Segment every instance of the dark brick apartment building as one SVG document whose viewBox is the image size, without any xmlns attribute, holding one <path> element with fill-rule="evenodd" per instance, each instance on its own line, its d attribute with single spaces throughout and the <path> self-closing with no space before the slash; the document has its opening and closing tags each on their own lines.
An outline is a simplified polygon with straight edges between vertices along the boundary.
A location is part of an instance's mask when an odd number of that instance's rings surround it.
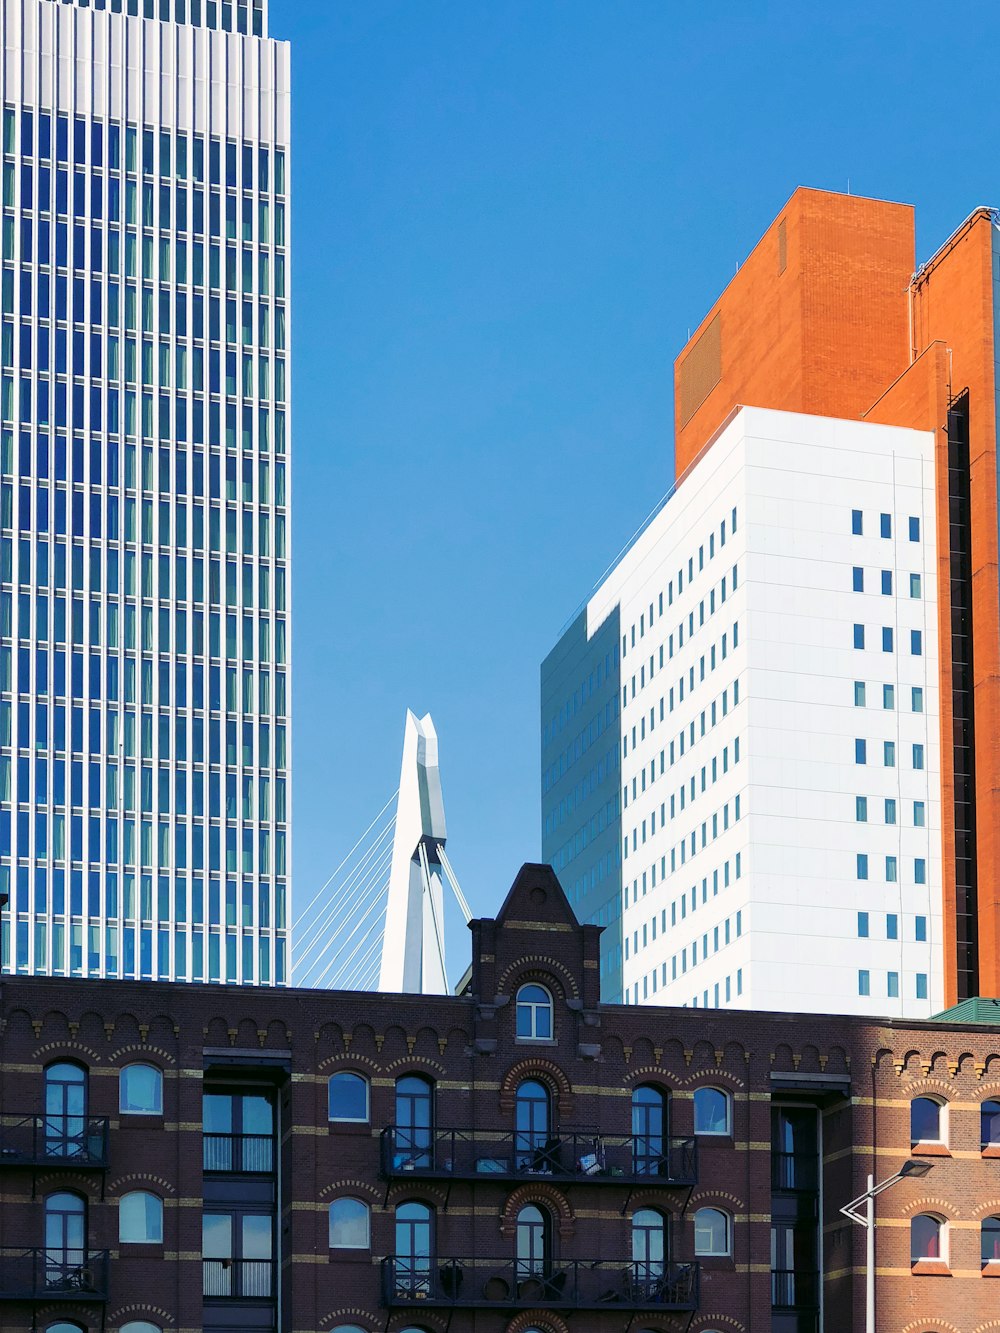
<svg viewBox="0 0 1000 1333">
<path fill-rule="evenodd" d="M 1000 1323 L 1000 1238 L 1000 1030 L 987 1021 L 913 1024 L 777 1014 L 603 1006 L 598 1001 L 598 928 L 579 925 L 549 868 L 524 866 L 496 919 L 473 922 L 471 981 L 459 997 L 421 997 L 5 977 L 0 994 L 0 1319 L 1 1330 L 253 1333 L 671 1333 L 844 1333 L 865 1327 L 865 1236 L 838 1208 L 911 1160 L 931 1170 L 904 1178 L 876 1202 L 877 1329 L 895 1333 L 992 1333 Z M 989 1020 L 993 1006 L 981 1001 L 972 1018 Z"/>
</svg>

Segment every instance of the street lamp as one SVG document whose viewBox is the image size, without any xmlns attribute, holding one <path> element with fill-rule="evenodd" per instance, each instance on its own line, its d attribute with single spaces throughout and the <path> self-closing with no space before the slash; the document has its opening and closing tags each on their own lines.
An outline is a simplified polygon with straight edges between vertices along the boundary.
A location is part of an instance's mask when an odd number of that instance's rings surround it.
<svg viewBox="0 0 1000 1333">
<path fill-rule="evenodd" d="M 910 1159 L 905 1162 L 897 1173 L 876 1185 L 872 1174 L 867 1177 L 868 1188 L 864 1193 L 841 1208 L 840 1212 L 852 1221 L 866 1228 L 866 1333 L 875 1333 L 875 1229 L 874 1198 L 904 1178 L 920 1178 L 928 1173 L 933 1164 Z"/>
</svg>

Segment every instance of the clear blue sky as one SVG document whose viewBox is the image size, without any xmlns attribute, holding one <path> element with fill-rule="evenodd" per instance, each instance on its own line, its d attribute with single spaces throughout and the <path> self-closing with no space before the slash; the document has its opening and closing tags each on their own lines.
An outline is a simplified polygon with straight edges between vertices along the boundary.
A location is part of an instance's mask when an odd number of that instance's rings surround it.
<svg viewBox="0 0 1000 1333">
<path fill-rule="evenodd" d="M 271 0 L 271 32 L 293 42 L 294 174 L 294 898 L 303 906 L 396 786 L 405 707 L 432 712 L 439 730 L 452 859 L 475 913 L 493 914 L 521 862 L 539 857 L 538 666 L 588 589 L 672 479 L 672 358 L 792 190 L 801 183 L 913 202 L 918 208 L 918 258 L 926 258 L 976 204 L 1000 202 L 1000 124 L 995 97 L 1000 20 L 995 4 L 831 4 L 658 0 Z M 466 934 L 450 929 L 451 971 L 465 966 Z"/>
</svg>

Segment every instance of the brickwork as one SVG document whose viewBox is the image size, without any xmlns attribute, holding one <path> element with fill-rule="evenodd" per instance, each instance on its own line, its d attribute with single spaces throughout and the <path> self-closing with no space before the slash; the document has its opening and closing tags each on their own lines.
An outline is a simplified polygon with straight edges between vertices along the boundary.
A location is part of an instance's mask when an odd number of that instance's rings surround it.
<svg viewBox="0 0 1000 1333">
<path fill-rule="evenodd" d="M 107 1329 L 144 1319 L 165 1330 L 206 1327 L 201 1285 L 202 1093 L 206 1079 L 272 1077 L 278 1089 L 283 1333 L 357 1325 L 366 1330 L 498 1333 L 635 1330 L 749 1333 L 770 1330 L 771 1106 L 791 1098 L 816 1104 L 822 1117 L 826 1329 L 862 1328 L 864 1237 L 837 1209 L 864 1188 L 866 1174 L 890 1175 L 910 1153 L 909 1099 L 926 1091 L 948 1103 L 947 1148 L 927 1149 L 934 1168 L 923 1180 L 906 1180 L 878 1200 L 879 1328 L 987 1333 L 992 1296 L 977 1260 L 981 1217 L 1000 1208 L 999 1164 L 979 1150 L 979 1105 L 1000 1092 L 1000 1031 L 771 1014 L 605 1006 L 598 1003 L 598 929 L 578 926 L 549 868 L 523 869 L 497 920 L 473 922 L 473 978 L 466 995 L 440 998 L 22 978 L 5 979 L 0 994 L 0 1109 L 5 1117 L 42 1109 L 46 1065 L 75 1060 L 89 1071 L 90 1115 L 110 1117 L 110 1166 L 105 1180 L 55 1161 L 34 1172 L 0 1159 L 0 1247 L 42 1245 L 45 1196 L 69 1188 L 89 1201 L 89 1246 L 112 1251 Z M 669 1097 L 671 1135 L 694 1135 L 693 1093 L 706 1085 L 732 1095 L 731 1133 L 700 1138 L 694 1188 L 545 1173 L 519 1179 L 383 1179 L 379 1134 L 395 1120 L 395 1079 L 420 1072 L 435 1083 L 436 1123 L 496 1144 L 512 1131 L 517 1084 L 534 1077 L 550 1089 L 561 1136 L 578 1127 L 609 1139 L 631 1134 L 631 1090 L 650 1083 Z M 656 1207 L 668 1218 L 670 1259 L 702 1266 L 697 1312 L 519 1307 L 384 1309 L 380 1302 L 379 1261 L 394 1251 L 394 1209 L 412 1198 L 436 1209 L 435 1264 L 463 1260 L 467 1295 L 513 1256 L 516 1213 L 535 1202 L 552 1217 L 554 1252 L 560 1263 L 604 1261 L 625 1270 L 630 1258 L 630 1219 L 637 1208 Z M 131 1189 L 148 1189 L 165 1201 L 163 1246 L 118 1244 L 118 1200 Z M 119 1070 L 138 1059 L 164 1070 L 163 1116 L 127 1117 L 118 1113 Z M 946 1274 L 913 1275 L 909 1262 L 909 1217 L 930 1210 L 949 1219 Z M 370 1080 L 370 1121 L 353 1125 L 328 1121 L 328 1079 L 337 1070 L 357 1071 Z M 100 1308 L 0 1303 L 0 1328 L 12 1333 L 70 1318 L 88 1330 L 102 1327 Z M 555 1000 L 551 1040 L 519 1041 L 513 1020 L 517 990 L 531 980 L 545 984 Z M 330 1250 L 328 1205 L 347 1194 L 371 1206 L 371 1248 Z M 712 1205 L 732 1217 L 732 1255 L 714 1258 L 695 1255 L 694 1213 Z"/>
</svg>

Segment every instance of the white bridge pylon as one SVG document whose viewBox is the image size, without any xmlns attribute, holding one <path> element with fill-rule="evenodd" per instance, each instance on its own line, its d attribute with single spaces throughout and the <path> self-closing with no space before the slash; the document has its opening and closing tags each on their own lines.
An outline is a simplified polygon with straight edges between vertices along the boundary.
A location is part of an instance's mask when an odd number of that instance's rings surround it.
<svg viewBox="0 0 1000 1333">
<path fill-rule="evenodd" d="M 467 923 L 471 913 L 445 852 L 446 828 L 438 755 L 438 737 L 429 713 L 419 720 L 411 710 L 407 712 L 379 980 L 379 991 L 431 994 L 448 994 L 444 926 L 444 883 L 447 879 Z"/>
</svg>

